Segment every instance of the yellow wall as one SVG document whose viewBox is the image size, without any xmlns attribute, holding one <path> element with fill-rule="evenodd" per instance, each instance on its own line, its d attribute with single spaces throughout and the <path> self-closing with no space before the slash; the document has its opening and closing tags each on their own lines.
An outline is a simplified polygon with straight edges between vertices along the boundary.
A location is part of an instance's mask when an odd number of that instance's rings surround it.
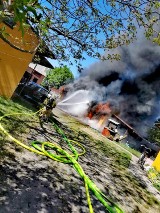
<svg viewBox="0 0 160 213">
<path fill-rule="evenodd" d="M 156 170 L 160 172 L 160 151 L 157 156 L 152 165 Z"/>
<path fill-rule="evenodd" d="M 6 26 L 6 31 L 11 36 L 7 37 L 11 42 L 13 44 L 20 48 L 27 50 L 33 51 L 33 53 L 28 53 L 17 50 L 12 47 L 0 38 L 0 95 L 3 96 L 10 98 L 15 90 L 18 84 L 32 59 L 35 53 L 37 47 L 39 43 L 39 41 L 37 37 L 33 32 L 31 29 L 27 29 L 24 36 L 23 41 L 22 40 L 22 35 L 20 31 L 18 30 L 19 28 L 17 24 L 13 29 L 5 25 Z M 1 23 L 0 22 L 0 27 L 1 29 L 4 25 L 5 24 Z"/>
</svg>

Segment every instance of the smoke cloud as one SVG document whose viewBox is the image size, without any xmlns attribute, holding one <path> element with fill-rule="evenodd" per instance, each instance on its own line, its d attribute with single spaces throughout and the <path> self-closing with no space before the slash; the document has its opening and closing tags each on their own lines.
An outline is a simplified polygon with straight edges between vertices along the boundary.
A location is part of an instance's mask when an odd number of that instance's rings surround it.
<svg viewBox="0 0 160 213">
<path fill-rule="evenodd" d="M 106 102 L 110 102 L 111 106 L 119 111 L 119 116 L 127 122 L 136 129 L 137 129 L 139 133 L 145 135 L 148 127 L 152 125 L 156 118 L 160 117 L 160 109 L 159 105 L 160 101 L 160 46 L 157 45 L 146 39 L 139 33 L 139 39 L 133 43 L 128 46 L 119 47 L 112 51 L 113 54 L 117 53 L 121 55 L 121 61 L 100 61 L 90 66 L 88 69 L 84 70 L 80 78 L 73 83 L 68 86 L 69 91 L 68 95 L 69 95 L 78 90 L 88 91 L 88 101 Z M 104 54 L 108 54 L 108 50 L 107 52 Z M 80 100 L 80 96 L 78 99 Z"/>
</svg>

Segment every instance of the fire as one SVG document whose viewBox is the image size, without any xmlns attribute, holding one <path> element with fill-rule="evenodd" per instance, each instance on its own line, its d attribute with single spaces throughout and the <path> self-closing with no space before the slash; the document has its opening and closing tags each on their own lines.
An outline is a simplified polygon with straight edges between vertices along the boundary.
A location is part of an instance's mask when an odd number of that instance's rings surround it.
<svg viewBox="0 0 160 213">
<path fill-rule="evenodd" d="M 89 119 L 92 119 L 93 115 L 92 112 L 89 112 L 87 116 Z"/>
<path fill-rule="evenodd" d="M 99 130 L 105 126 L 107 120 L 110 116 L 112 111 L 110 107 L 110 104 L 108 103 L 98 103 L 100 104 L 95 104 L 91 106 L 87 115 L 87 116 L 90 120 L 94 121 L 94 127 Z M 92 124 L 93 126 L 93 123 Z"/>
<path fill-rule="evenodd" d="M 95 113 L 106 114 L 110 114 L 111 113 L 110 104 L 108 103 L 102 104 L 104 103 L 100 103 L 96 106 L 95 111 Z"/>
<path fill-rule="evenodd" d="M 94 117 L 99 120 L 99 117 L 102 116 L 110 115 L 111 114 L 111 110 L 110 105 L 111 104 L 107 103 L 102 104 L 104 103 L 99 103 L 99 104 L 92 106 L 89 111 L 87 116 L 90 120 L 91 119 Z"/>
<path fill-rule="evenodd" d="M 99 128 L 104 124 L 107 119 L 107 116 L 106 115 L 102 115 L 99 121 L 98 122 L 98 126 Z"/>
</svg>

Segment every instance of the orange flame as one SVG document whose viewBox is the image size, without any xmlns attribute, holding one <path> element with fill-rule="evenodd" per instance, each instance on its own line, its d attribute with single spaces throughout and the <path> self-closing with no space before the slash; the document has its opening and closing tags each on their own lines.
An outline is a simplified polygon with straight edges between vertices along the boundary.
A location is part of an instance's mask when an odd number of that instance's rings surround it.
<svg viewBox="0 0 160 213">
<path fill-rule="evenodd" d="M 102 104 L 104 103 L 99 103 L 96 107 L 95 109 L 95 113 L 108 114 L 112 113 L 111 112 L 110 105 L 109 103 Z"/>
<path fill-rule="evenodd" d="M 98 127 L 100 128 L 104 123 L 107 119 L 107 116 L 103 115 L 102 115 L 98 123 Z"/>
<path fill-rule="evenodd" d="M 91 119 L 95 116 L 97 117 L 98 116 L 99 118 L 100 114 L 102 116 L 106 116 L 110 115 L 112 111 L 110 107 L 110 104 L 108 103 L 100 103 L 96 105 L 91 108 L 87 115 L 88 118 Z"/>
<path fill-rule="evenodd" d="M 90 111 L 87 116 L 89 119 L 92 119 L 93 115 L 92 111 L 91 113 Z"/>
</svg>

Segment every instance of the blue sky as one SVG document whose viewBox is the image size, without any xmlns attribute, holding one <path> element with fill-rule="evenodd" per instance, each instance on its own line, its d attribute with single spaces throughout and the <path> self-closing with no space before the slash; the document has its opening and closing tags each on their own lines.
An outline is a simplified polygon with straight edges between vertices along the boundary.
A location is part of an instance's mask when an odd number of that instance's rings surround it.
<svg viewBox="0 0 160 213">
<path fill-rule="evenodd" d="M 69 62 L 65 62 L 51 59 L 47 58 L 49 61 L 53 66 L 54 67 L 60 67 L 61 62 L 62 63 L 68 67 L 69 67 L 73 74 L 75 78 L 78 78 L 80 74 L 78 71 L 76 64 L 76 63 L 73 58 L 70 58 L 70 62 L 71 61 L 73 65 L 70 65 Z M 96 59 L 87 55 L 86 53 L 83 53 L 83 57 L 84 56 L 86 60 L 81 61 L 82 68 L 87 68 L 92 64 L 98 61 L 98 59 Z M 101 33 L 96 35 L 98 36 L 100 40 L 104 40 L 105 39 L 103 35 Z M 50 9 L 50 4 L 49 4 L 45 1 L 43 2 L 42 0 L 42 3 L 43 5 L 49 7 Z M 104 50 L 99 50 L 99 53 L 102 54 L 102 51 Z M 101 12 L 105 11 L 104 8 L 100 8 L 103 10 Z M 102 2 L 100 1 L 104 2 L 102 0 L 99 1 Z"/>
<path fill-rule="evenodd" d="M 49 62 L 54 66 L 52 67 L 60 67 L 60 63 L 65 63 L 63 64 L 68 66 L 66 67 L 69 67 L 73 74 L 75 78 L 78 78 L 80 73 L 79 73 L 77 69 L 76 64 L 77 63 L 73 62 L 73 65 L 69 65 L 69 63 L 67 62 L 60 61 L 47 58 Z M 88 56 L 86 56 L 86 60 L 83 60 L 81 63 L 83 68 L 87 68 L 92 64 L 98 61 L 99 60 Z"/>
<path fill-rule="evenodd" d="M 75 62 L 73 58 L 71 58 L 71 63 L 72 61 L 73 65 L 70 65 L 69 62 L 58 61 L 56 60 L 48 59 L 53 66 L 56 67 L 60 67 L 60 64 L 63 63 L 63 64 L 68 66 L 74 75 L 75 78 L 77 78 L 79 77 L 79 73 Z M 87 59 L 83 61 L 81 61 L 82 68 L 87 68 L 92 64 L 98 61 L 98 59 L 95 59 L 91 57 L 84 53 L 84 55 L 83 56 Z M 98 3 L 97 4 L 98 9 L 101 9 L 101 14 L 102 12 L 105 16 L 106 14 L 106 8 L 110 12 L 111 8 L 110 3 L 108 4 L 110 5 L 106 4 L 106 7 L 107 8 L 103 7 L 104 3 L 104 1 L 102 0 L 98 0 L 100 1 L 94 1 Z M 105 40 L 104 34 L 101 32 L 96 35 L 99 40 Z M 47 6 L 49 8 L 51 7 L 49 3 L 48 3 L 44 0 L 45 1 L 41 1 L 42 5 Z M 99 52 L 102 56 L 104 50 L 100 49 L 99 48 Z M 116 19 L 121 17 L 119 16 L 113 15 L 113 19 L 114 18 Z M 74 21 L 71 19 L 69 19 L 68 27 L 70 26 L 70 22 Z M 123 20 L 124 19 L 126 15 L 124 12 L 123 16 Z M 69 50 L 66 49 L 65 51 L 67 54 Z M 124 11 L 127 12 L 127 11 L 128 10 Z M 119 30 L 121 29 L 120 27 Z M 53 52 L 54 54 L 54 49 Z M 114 17 L 115 16 L 117 17 Z M 127 25 L 127 22 L 126 23 Z M 107 29 L 107 26 L 106 27 Z"/>
</svg>

